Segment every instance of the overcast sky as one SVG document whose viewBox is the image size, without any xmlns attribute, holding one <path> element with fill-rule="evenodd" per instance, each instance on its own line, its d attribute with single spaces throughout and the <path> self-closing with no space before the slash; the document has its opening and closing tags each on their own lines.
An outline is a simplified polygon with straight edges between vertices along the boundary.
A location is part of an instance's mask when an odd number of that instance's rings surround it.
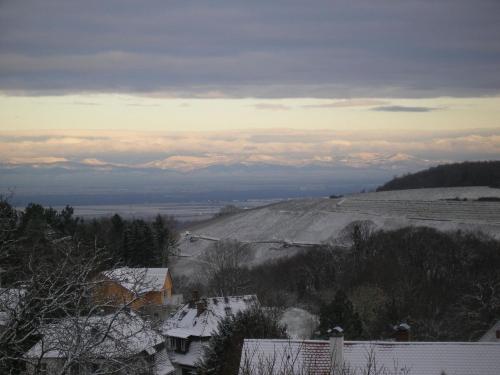
<svg viewBox="0 0 500 375">
<path fill-rule="evenodd" d="M 418 167 L 460 160 L 499 159 L 500 148 L 500 0 L 424 0 L 402 1 L 346 0 L 218 1 L 46 0 L 0 1 L 0 162 L 5 165 L 79 163 L 88 166 L 124 166 L 188 171 L 209 165 L 254 164 L 343 166 L 394 169 Z"/>
<path fill-rule="evenodd" d="M 375 0 L 309 0 L 248 1 L 226 0 L 153 1 L 101 0 L 74 1 L 60 0 L 5 0 L 0 3 L 0 85 L 4 91 L 49 92 L 99 91 L 162 92 L 178 95 L 205 95 L 216 92 L 231 96 L 247 96 L 350 97 L 354 96 L 403 97 L 449 95 L 472 96 L 497 93 L 500 86 L 500 2 L 496 0 L 415 0 L 411 1 Z"/>
</svg>

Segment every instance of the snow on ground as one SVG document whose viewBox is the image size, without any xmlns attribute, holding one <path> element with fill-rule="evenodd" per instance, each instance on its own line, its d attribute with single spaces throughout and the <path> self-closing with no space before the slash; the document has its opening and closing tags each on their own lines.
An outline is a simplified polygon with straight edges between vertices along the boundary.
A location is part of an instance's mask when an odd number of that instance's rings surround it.
<svg viewBox="0 0 500 375">
<path fill-rule="evenodd" d="M 298 308 L 292 307 L 294 308 L 289 308 L 283 312 L 282 317 L 281 315 L 280 323 L 286 325 L 287 329 L 287 333 L 291 339 L 310 339 L 315 331 L 319 324 L 319 320 L 318 316 L 312 314 L 305 310 Z"/>
<path fill-rule="evenodd" d="M 480 197 L 500 197 L 500 189 L 484 187 L 463 187 L 459 188 L 439 188 L 406 190 L 355 194 L 337 199 L 322 198 L 289 200 L 249 210 L 233 215 L 217 218 L 189 228 L 192 234 L 208 236 L 219 239 L 230 239 L 247 242 L 282 240 L 291 242 L 326 243 L 337 242 L 347 225 L 357 220 L 369 220 L 376 228 L 394 229 L 409 225 L 434 227 L 440 230 L 480 230 L 486 233 L 500 238 L 500 202 L 485 202 L 475 200 Z M 180 254 L 188 257 L 180 257 L 175 260 L 172 268 L 174 275 L 193 275 L 205 264 L 198 258 L 213 242 L 201 239 L 193 241 L 186 237 L 179 242 Z M 285 248 L 279 244 L 251 244 L 252 259 L 250 265 L 260 264 L 271 259 L 295 254 L 301 248 L 294 246 Z M 449 200 L 454 198 L 467 199 L 467 201 Z"/>
</svg>

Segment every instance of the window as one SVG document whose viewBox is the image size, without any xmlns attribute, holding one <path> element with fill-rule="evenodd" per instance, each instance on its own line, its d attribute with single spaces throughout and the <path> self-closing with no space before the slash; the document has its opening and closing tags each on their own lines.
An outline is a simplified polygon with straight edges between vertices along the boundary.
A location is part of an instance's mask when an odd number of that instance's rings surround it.
<svg viewBox="0 0 500 375">
<path fill-rule="evenodd" d="M 169 341 L 168 342 L 170 351 L 171 350 L 173 350 L 181 353 L 185 353 L 188 351 L 189 347 L 189 343 L 188 339 L 173 337 L 169 337 Z"/>
<path fill-rule="evenodd" d="M 187 351 L 187 340 L 185 339 L 180 339 L 180 351 L 184 353 Z"/>
<path fill-rule="evenodd" d="M 169 343 L 168 341 L 169 347 L 169 349 L 174 350 L 176 349 L 176 339 L 173 337 L 169 337 Z"/>
</svg>

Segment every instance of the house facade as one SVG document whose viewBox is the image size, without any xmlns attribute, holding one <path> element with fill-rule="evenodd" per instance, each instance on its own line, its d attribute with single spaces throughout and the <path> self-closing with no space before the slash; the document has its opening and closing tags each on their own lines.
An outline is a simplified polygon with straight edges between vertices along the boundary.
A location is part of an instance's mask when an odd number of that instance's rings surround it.
<svg viewBox="0 0 500 375">
<path fill-rule="evenodd" d="M 182 300 L 182 296 L 173 294 L 173 282 L 168 268 L 135 268 L 124 267 L 106 271 L 101 273 L 94 297 L 96 303 L 111 307 L 120 307 L 125 305 L 136 311 L 145 312 L 152 317 L 163 320 L 170 311 L 172 307 L 178 305 Z"/>
<path fill-rule="evenodd" d="M 167 349 L 171 360 L 176 370 L 176 375 L 196 374 L 196 364 L 202 359 L 205 349 L 211 336 L 217 332 L 219 322 L 224 318 L 258 305 L 258 300 L 255 295 L 251 295 L 224 297 L 199 298 L 195 292 L 190 301 L 177 311 L 173 316 L 166 320 L 162 328 L 162 331 L 167 341 Z"/>
</svg>

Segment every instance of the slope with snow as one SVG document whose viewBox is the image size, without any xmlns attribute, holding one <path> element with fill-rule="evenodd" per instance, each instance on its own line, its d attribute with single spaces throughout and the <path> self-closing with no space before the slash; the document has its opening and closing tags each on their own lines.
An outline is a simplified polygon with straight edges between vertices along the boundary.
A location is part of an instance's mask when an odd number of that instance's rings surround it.
<svg viewBox="0 0 500 375">
<path fill-rule="evenodd" d="M 229 239 L 249 243 L 252 254 L 251 265 L 262 263 L 270 259 L 294 254 L 306 244 L 338 243 L 348 225 L 354 221 L 370 221 L 376 228 L 393 229 L 411 225 L 418 226 L 428 226 L 443 230 L 478 230 L 499 238 L 500 234 L 500 202 L 490 201 L 477 201 L 479 197 L 500 198 L 500 189 L 484 187 L 460 187 L 405 190 L 355 194 L 337 199 L 322 198 L 289 200 L 227 216 L 217 218 L 190 228 L 190 234 L 181 239 L 179 248 L 181 256 L 174 260 L 173 273 L 187 275 L 197 272 L 204 264 L 200 257 L 215 240 Z"/>
</svg>

